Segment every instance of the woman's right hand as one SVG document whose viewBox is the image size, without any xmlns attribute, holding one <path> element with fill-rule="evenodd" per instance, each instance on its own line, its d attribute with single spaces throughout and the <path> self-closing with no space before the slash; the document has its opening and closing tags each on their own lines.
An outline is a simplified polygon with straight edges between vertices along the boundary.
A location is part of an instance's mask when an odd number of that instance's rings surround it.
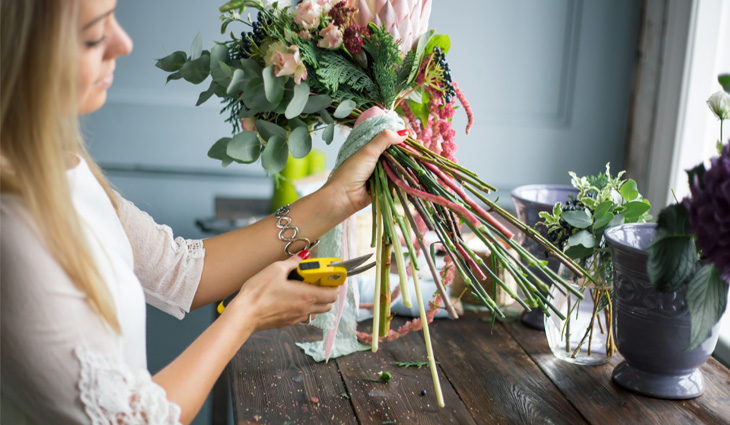
<svg viewBox="0 0 730 425">
<path fill-rule="evenodd" d="M 337 298 L 339 288 L 319 287 L 297 281 L 288 280 L 289 273 L 296 268 L 301 260 L 297 255 L 286 260 L 276 262 L 268 266 L 248 280 L 226 309 L 226 312 L 230 310 L 241 311 L 247 319 L 254 321 L 256 331 L 283 327 L 307 321 L 309 316 L 330 311 Z"/>
</svg>

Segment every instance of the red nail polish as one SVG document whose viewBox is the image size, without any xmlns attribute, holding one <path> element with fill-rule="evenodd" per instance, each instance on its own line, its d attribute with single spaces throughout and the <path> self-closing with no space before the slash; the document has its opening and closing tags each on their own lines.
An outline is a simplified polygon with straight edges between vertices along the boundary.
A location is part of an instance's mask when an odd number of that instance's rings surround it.
<svg viewBox="0 0 730 425">
<path fill-rule="evenodd" d="M 310 250 L 304 249 L 296 254 L 303 260 L 309 259 L 311 256 Z"/>
<path fill-rule="evenodd" d="M 399 136 L 406 136 L 408 132 L 408 130 L 406 129 L 401 129 L 403 130 L 398 130 L 397 133 Z"/>
</svg>

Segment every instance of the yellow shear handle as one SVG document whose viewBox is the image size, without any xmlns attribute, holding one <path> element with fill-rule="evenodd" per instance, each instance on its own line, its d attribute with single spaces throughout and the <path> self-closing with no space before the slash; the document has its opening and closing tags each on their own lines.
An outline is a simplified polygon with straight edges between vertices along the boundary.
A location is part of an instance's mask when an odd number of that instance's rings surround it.
<svg viewBox="0 0 730 425">
<path fill-rule="evenodd" d="M 338 258 L 314 258 L 301 261 L 296 269 L 289 275 L 289 280 L 299 280 L 317 286 L 337 287 L 344 283 L 347 276 L 347 268 L 340 266 L 330 266 L 331 263 L 341 262 L 342 260 Z"/>
</svg>

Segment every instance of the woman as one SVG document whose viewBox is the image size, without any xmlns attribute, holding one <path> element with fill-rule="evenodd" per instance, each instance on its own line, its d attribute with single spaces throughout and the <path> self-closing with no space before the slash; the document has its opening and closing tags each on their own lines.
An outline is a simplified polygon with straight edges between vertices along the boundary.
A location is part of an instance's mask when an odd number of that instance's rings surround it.
<svg viewBox="0 0 730 425">
<path fill-rule="evenodd" d="M 168 228 L 155 224 L 150 217 L 114 192 L 85 150 L 78 131 L 78 115 L 93 112 L 104 104 L 117 57 L 130 53 L 133 44 L 114 18 L 115 0 L 2 0 L 2 65 L 0 149 L 2 199 L 0 210 L 1 257 L 2 423 L 190 423 L 228 361 L 254 331 L 291 325 L 330 309 L 338 291 L 286 280 L 288 274 L 308 252 L 287 259 L 273 216 L 246 228 L 202 241 L 174 240 Z M 288 215 L 303 236 L 313 240 L 370 202 L 364 185 L 383 149 L 405 138 L 386 130 L 352 157 L 319 191 L 293 204 Z M 193 309 L 221 299 L 240 290 L 223 314 L 178 358 L 151 378 L 146 368 L 144 300 L 178 317 Z"/>
</svg>

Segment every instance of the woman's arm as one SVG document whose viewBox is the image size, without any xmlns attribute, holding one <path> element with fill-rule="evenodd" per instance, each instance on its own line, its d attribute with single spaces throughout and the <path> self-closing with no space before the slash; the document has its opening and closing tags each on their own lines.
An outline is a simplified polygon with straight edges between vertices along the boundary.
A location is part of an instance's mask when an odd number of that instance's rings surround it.
<svg viewBox="0 0 730 425">
<path fill-rule="evenodd" d="M 252 225 L 221 235 L 204 240 L 205 257 L 201 280 L 192 303 L 193 309 L 222 299 L 240 289 L 243 283 L 260 270 L 263 266 L 285 258 L 284 248 L 285 244 L 277 238 L 279 230 L 275 225 L 275 218 L 270 216 Z M 291 223 L 300 229 L 300 236 L 306 237 L 312 240 L 319 238 L 339 223 L 371 202 L 365 188 L 365 183 L 371 174 L 380 155 L 389 146 L 402 142 L 406 137 L 386 129 L 341 165 L 321 190 L 294 203 L 290 208 Z"/>
<path fill-rule="evenodd" d="M 295 268 L 301 259 L 294 256 L 288 260 L 275 262 L 250 279 L 218 319 L 177 358 L 153 377 L 154 381 L 165 389 L 169 400 L 182 408 L 181 423 L 190 423 L 201 407 L 219 375 L 247 338 L 256 330 L 282 327 L 304 321 L 310 313 L 322 313 L 330 310 L 337 297 L 337 288 L 316 287 L 300 282 L 286 280 L 289 272 Z"/>
</svg>

